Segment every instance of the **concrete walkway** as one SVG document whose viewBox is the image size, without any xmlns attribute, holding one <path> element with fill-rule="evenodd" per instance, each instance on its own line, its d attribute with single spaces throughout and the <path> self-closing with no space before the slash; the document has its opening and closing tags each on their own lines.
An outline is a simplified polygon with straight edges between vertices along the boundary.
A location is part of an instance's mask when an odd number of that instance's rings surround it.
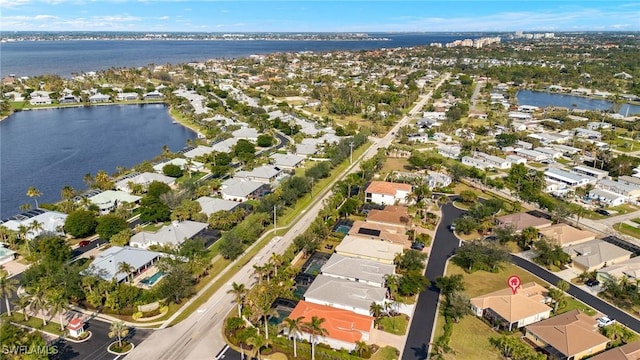
<svg viewBox="0 0 640 360">
<path fill-rule="evenodd" d="M 373 329 L 370 333 L 369 344 L 374 344 L 378 345 L 382 347 L 387 346 L 391 346 L 399 350 L 404 348 L 406 337 L 404 336 L 396 335 L 377 329 Z"/>
</svg>

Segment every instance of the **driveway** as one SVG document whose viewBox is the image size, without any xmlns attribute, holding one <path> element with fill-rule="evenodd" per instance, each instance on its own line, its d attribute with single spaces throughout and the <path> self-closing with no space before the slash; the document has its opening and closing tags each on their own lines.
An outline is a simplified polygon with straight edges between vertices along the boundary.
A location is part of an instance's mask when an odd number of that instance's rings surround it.
<svg viewBox="0 0 640 360">
<path fill-rule="evenodd" d="M 402 353 L 402 360 L 426 359 L 428 354 L 429 344 L 431 340 L 433 325 L 436 320 L 436 311 L 439 300 L 440 293 L 438 289 L 434 287 L 430 287 L 419 295 L 413 319 L 412 319 L 404 349 Z M 442 219 L 436 231 L 429 259 L 427 265 L 425 275 L 429 281 L 434 281 L 438 277 L 444 274 L 446 262 L 459 246 L 459 240 L 448 228 L 452 221 L 462 216 L 465 211 L 455 208 L 451 203 L 443 206 L 442 211 Z"/>
</svg>

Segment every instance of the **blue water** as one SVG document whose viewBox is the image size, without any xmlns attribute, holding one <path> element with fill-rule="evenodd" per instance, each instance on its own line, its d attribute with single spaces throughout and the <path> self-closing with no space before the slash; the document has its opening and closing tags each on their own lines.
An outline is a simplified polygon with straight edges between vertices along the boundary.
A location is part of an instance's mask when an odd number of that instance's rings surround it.
<svg viewBox="0 0 640 360">
<path fill-rule="evenodd" d="M 0 55 L 0 77 L 12 74 L 19 76 L 33 76 L 47 74 L 56 74 L 67 77 L 74 73 L 103 70 L 109 68 L 146 66 L 150 64 L 176 64 L 194 61 L 203 61 L 216 58 L 233 58 L 244 57 L 254 54 L 264 54 L 278 52 L 353 50 L 364 50 L 427 45 L 433 42 L 447 43 L 459 39 L 469 38 L 473 39 L 485 36 L 493 36 L 497 34 L 471 33 L 405 33 L 403 34 L 368 34 L 372 37 L 386 37 L 388 41 L 365 40 L 361 41 L 277 41 L 257 40 L 253 41 L 239 40 L 161 40 L 155 41 L 105 40 L 39 41 L 6 42 L 2 44 Z"/>
<path fill-rule="evenodd" d="M 34 186 L 42 192 L 39 203 L 59 201 L 62 186 L 69 185 L 76 189 L 86 189 L 83 178 L 86 173 L 96 174 L 101 169 L 113 174 L 117 166 L 131 167 L 145 160 L 149 160 L 161 154 L 164 144 L 174 151 L 182 149 L 186 144 L 187 139 L 193 139 L 197 136 L 193 131 L 173 123 L 166 106 L 161 104 L 142 105 L 119 105 L 24 111 L 15 113 L 0 123 L 0 219 L 19 213 L 19 205 L 34 202 L 26 196 L 27 187 Z"/>
<path fill-rule="evenodd" d="M 165 275 L 166 274 L 162 272 L 158 272 L 148 278 L 141 280 L 141 283 L 145 284 L 149 286 L 153 286 L 159 279 Z"/>
<path fill-rule="evenodd" d="M 564 107 L 570 109 L 574 107 L 578 109 L 589 110 L 611 110 L 613 103 L 607 100 L 589 98 L 580 96 L 525 90 L 520 90 L 517 94 L 518 105 L 529 105 L 541 107 L 554 106 Z M 623 104 L 619 112 L 624 115 L 628 114 L 631 115 L 640 113 L 640 106 L 637 105 Z"/>
</svg>

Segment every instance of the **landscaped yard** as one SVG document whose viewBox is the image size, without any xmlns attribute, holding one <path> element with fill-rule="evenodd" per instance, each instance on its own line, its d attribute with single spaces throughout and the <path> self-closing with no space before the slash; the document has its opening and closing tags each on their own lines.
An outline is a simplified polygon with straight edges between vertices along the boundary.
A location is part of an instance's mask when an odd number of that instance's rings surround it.
<svg viewBox="0 0 640 360">
<path fill-rule="evenodd" d="M 384 346 L 386 347 L 381 348 L 375 353 L 371 356 L 370 360 L 394 360 L 398 359 L 398 354 L 399 354 L 398 350 L 393 347 L 389 346 Z"/>
<path fill-rule="evenodd" d="M 616 230 L 624 234 L 632 236 L 638 238 L 640 238 L 640 228 L 635 227 L 625 223 L 617 223 L 612 227 Z"/>
<path fill-rule="evenodd" d="M 614 211 L 618 212 L 614 215 L 620 215 L 632 212 L 638 210 L 638 207 L 628 204 L 623 204 L 621 205 L 607 208 L 607 210 Z"/>
<path fill-rule="evenodd" d="M 384 331 L 397 335 L 402 335 L 406 334 L 408 323 L 408 318 L 405 314 L 401 314 L 396 316 L 390 317 L 384 317 L 380 319 L 379 324 L 379 328 Z"/>
<path fill-rule="evenodd" d="M 32 328 L 41 330 L 58 335 L 62 335 L 64 333 L 60 331 L 60 324 L 54 322 L 48 321 L 46 326 L 44 326 L 41 318 L 31 316 L 25 322 L 23 313 L 13 312 L 11 317 L 8 317 L 6 313 L 2 314 L 2 318 L 10 320 L 12 322 Z"/>
<path fill-rule="evenodd" d="M 489 360 L 493 359 L 497 360 L 503 358 L 495 347 L 491 345 L 488 339 L 491 336 L 498 336 L 499 334 L 493 330 L 481 320 L 473 316 L 467 316 L 458 323 L 454 324 L 449 346 L 455 351 L 450 358 L 460 360 L 473 360 L 478 359 Z M 436 339 L 443 334 L 444 318 L 442 315 L 438 315 L 437 320 L 436 331 L 433 338 Z"/>
<path fill-rule="evenodd" d="M 381 173 L 387 173 L 393 171 L 409 171 L 408 167 L 410 167 L 408 160 L 403 158 L 387 158 L 385 163 L 382 169 L 381 168 Z"/>
</svg>

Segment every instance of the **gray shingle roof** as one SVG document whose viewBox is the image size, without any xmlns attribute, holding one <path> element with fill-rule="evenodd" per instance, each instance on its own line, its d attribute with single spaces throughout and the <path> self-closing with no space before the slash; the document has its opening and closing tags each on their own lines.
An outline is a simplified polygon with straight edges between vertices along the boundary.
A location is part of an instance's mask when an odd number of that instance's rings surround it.
<svg viewBox="0 0 640 360">
<path fill-rule="evenodd" d="M 329 277 L 319 274 L 305 293 L 305 300 L 313 302 L 313 299 L 332 304 L 336 304 L 354 308 L 368 310 L 372 302 L 380 303 L 384 302 L 386 294 L 386 288 L 382 288 L 356 282 Z"/>
<path fill-rule="evenodd" d="M 321 272 L 323 275 L 363 280 L 383 284 L 385 275 L 391 274 L 395 274 L 395 265 L 383 264 L 369 260 L 353 258 L 337 254 L 333 254 L 326 264 L 321 268 Z"/>
</svg>

